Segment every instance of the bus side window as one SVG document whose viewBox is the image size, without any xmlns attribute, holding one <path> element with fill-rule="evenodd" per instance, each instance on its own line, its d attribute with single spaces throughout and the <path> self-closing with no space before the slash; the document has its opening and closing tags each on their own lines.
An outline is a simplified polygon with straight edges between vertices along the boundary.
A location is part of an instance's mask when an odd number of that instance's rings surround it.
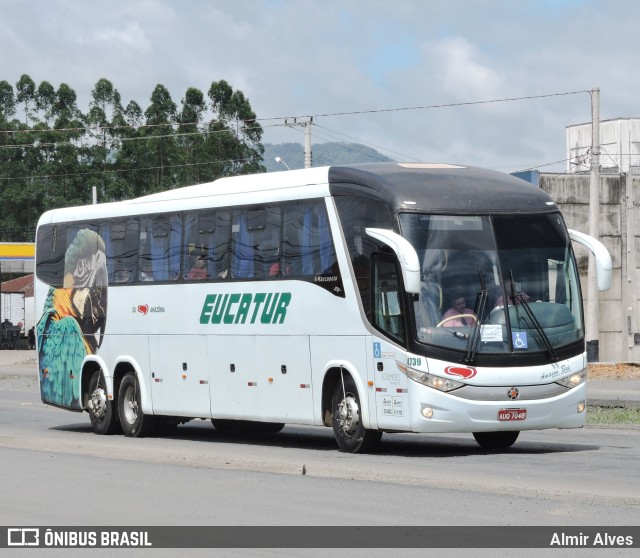
<svg viewBox="0 0 640 558">
<path fill-rule="evenodd" d="M 399 276 L 397 267 L 393 259 L 389 256 L 377 254 L 372 259 L 373 277 L 372 275 L 373 288 L 372 292 L 373 322 L 374 326 L 401 344 L 405 343 L 405 329 L 404 316 L 400 294 Z"/>
<path fill-rule="evenodd" d="M 165 281 L 172 281 L 178 279 L 180 270 L 182 223 L 179 216 L 175 214 L 156 216 L 142 218 L 140 232 L 140 265 L 141 271 L 140 280 Z"/>
<path fill-rule="evenodd" d="M 115 221 L 108 223 L 101 227 L 100 234 L 105 244 L 109 284 L 126 283 L 134 281 L 136 276 L 136 270 L 138 250 L 138 223 L 134 218 L 129 220 Z"/>
<path fill-rule="evenodd" d="M 265 216 L 264 227 L 255 231 L 256 261 L 255 273 L 257 277 L 266 278 L 274 278 L 279 277 L 281 273 L 280 264 L 280 247 L 281 225 L 281 208 L 276 206 L 264 210 Z"/>
<path fill-rule="evenodd" d="M 66 238 L 66 225 L 60 224 L 47 224 L 39 227 L 36 241 L 37 245 L 38 261 L 36 271 L 36 275 L 40 280 L 53 287 L 60 288 L 63 284 L 65 252 L 67 247 L 65 242 Z"/>
<path fill-rule="evenodd" d="M 337 274 L 337 260 L 325 206 L 323 200 L 313 203 L 306 202 L 289 204 L 284 215 L 283 258 L 285 269 L 284 275 L 303 275 L 308 277 L 316 275 L 329 274 Z"/>
<path fill-rule="evenodd" d="M 208 280 L 220 280 L 228 277 L 229 259 L 230 228 L 230 214 L 228 210 L 217 210 L 188 215 L 185 220 L 185 245 L 183 249 L 183 274 L 186 281 L 198 278 L 204 278 Z M 204 277 L 200 277 L 190 272 L 199 258 L 204 260 Z"/>
<path fill-rule="evenodd" d="M 254 275 L 254 254 L 255 248 L 252 242 L 253 238 L 252 234 L 248 229 L 247 216 L 245 211 L 239 211 L 234 215 L 232 227 L 231 268 L 231 278 L 252 278 Z"/>
<path fill-rule="evenodd" d="M 232 278 L 262 278 L 277 277 L 279 272 L 280 253 L 280 232 L 281 224 L 280 207 L 270 207 L 247 210 L 238 210 L 233 220 L 232 231 L 231 272 Z"/>
<path fill-rule="evenodd" d="M 284 213 L 282 251 L 284 271 L 282 275 L 290 275 L 294 276 L 303 274 L 303 264 L 302 243 L 305 211 L 310 207 L 309 204 L 293 203 L 288 204 Z"/>
</svg>

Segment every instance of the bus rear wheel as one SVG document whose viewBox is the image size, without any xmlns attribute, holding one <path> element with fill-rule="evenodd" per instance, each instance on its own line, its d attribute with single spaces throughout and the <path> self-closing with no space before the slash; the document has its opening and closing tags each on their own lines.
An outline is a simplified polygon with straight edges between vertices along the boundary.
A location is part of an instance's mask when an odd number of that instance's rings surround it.
<svg viewBox="0 0 640 558">
<path fill-rule="evenodd" d="M 118 412 L 121 425 L 125 436 L 130 437 L 143 437 L 148 436 L 154 433 L 157 425 L 156 417 L 151 415 L 144 414 L 140 403 L 140 389 L 137 377 L 134 372 L 128 372 L 123 378 L 121 382 L 118 398 Z"/>
<path fill-rule="evenodd" d="M 355 383 L 351 376 L 344 375 L 343 380 L 339 380 L 335 388 L 332 400 L 332 424 L 335 438 L 341 451 L 351 453 L 365 453 L 375 450 L 381 438 L 382 432 L 364 428 L 361 417 L 361 404 Z"/>
<path fill-rule="evenodd" d="M 520 431 L 497 431 L 495 432 L 475 432 L 473 435 L 476 441 L 482 448 L 489 449 L 504 449 L 513 445 L 516 441 L 519 435 Z"/>
<path fill-rule="evenodd" d="M 118 428 L 117 415 L 113 401 L 108 398 L 102 370 L 95 371 L 89 381 L 88 392 L 88 410 L 93 432 L 100 435 L 107 435 L 115 433 Z"/>
</svg>

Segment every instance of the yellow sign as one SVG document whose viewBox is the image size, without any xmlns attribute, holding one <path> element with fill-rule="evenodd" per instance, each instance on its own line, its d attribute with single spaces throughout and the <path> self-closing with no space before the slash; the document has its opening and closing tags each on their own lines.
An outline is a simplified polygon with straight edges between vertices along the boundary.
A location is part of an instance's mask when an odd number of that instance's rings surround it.
<svg viewBox="0 0 640 558">
<path fill-rule="evenodd" d="M 35 252 L 35 243 L 0 243 L 0 260 L 13 260 L 17 259 L 28 260 L 33 260 Z"/>
</svg>

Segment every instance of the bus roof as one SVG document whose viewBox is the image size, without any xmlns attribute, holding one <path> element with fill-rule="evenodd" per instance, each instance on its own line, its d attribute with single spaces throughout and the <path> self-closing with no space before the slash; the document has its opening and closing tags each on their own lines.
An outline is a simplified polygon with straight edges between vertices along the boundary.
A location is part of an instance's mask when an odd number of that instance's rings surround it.
<svg viewBox="0 0 640 558">
<path fill-rule="evenodd" d="M 374 163 L 361 165 L 332 167 L 328 170 L 331 195 L 361 194 L 375 197 L 389 203 L 398 211 L 440 212 L 470 214 L 481 212 L 548 212 L 558 210 L 551 197 L 541 189 L 523 180 L 502 172 L 479 168 L 458 165 L 411 163 Z"/>
<path fill-rule="evenodd" d="M 501 172 L 458 165 L 416 163 L 368 163 L 359 165 L 320 167 L 307 169 L 225 177 L 211 182 L 169 190 L 129 200 L 49 211 L 41 217 L 41 223 L 62 220 L 78 220 L 186 210 L 198 208 L 230 205 L 244 205 L 321 197 L 331 195 L 366 195 L 388 202 L 397 210 L 460 213 L 495 212 L 547 212 L 556 210 L 553 200 L 542 190 L 522 180 Z"/>
</svg>

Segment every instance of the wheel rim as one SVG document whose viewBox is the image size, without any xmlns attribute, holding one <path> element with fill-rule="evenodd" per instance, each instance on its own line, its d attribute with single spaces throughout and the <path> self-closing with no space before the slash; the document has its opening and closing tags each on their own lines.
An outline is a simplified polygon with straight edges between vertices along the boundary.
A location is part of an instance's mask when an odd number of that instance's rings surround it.
<svg viewBox="0 0 640 558">
<path fill-rule="evenodd" d="M 90 399 L 91 403 L 91 409 L 92 415 L 96 420 L 101 421 L 104 419 L 107 411 L 107 399 L 105 391 L 102 387 L 97 386 L 91 395 Z"/>
<path fill-rule="evenodd" d="M 352 437 L 355 433 L 359 423 L 359 407 L 356 399 L 352 394 L 348 394 L 340 403 L 337 410 L 337 417 L 340 430 L 347 436 Z"/>
<path fill-rule="evenodd" d="M 138 415 L 138 403 L 136 397 L 135 390 L 133 386 L 129 386 L 126 390 L 124 395 L 123 402 L 123 412 L 125 420 L 130 424 L 134 424 L 136 422 Z"/>
</svg>

